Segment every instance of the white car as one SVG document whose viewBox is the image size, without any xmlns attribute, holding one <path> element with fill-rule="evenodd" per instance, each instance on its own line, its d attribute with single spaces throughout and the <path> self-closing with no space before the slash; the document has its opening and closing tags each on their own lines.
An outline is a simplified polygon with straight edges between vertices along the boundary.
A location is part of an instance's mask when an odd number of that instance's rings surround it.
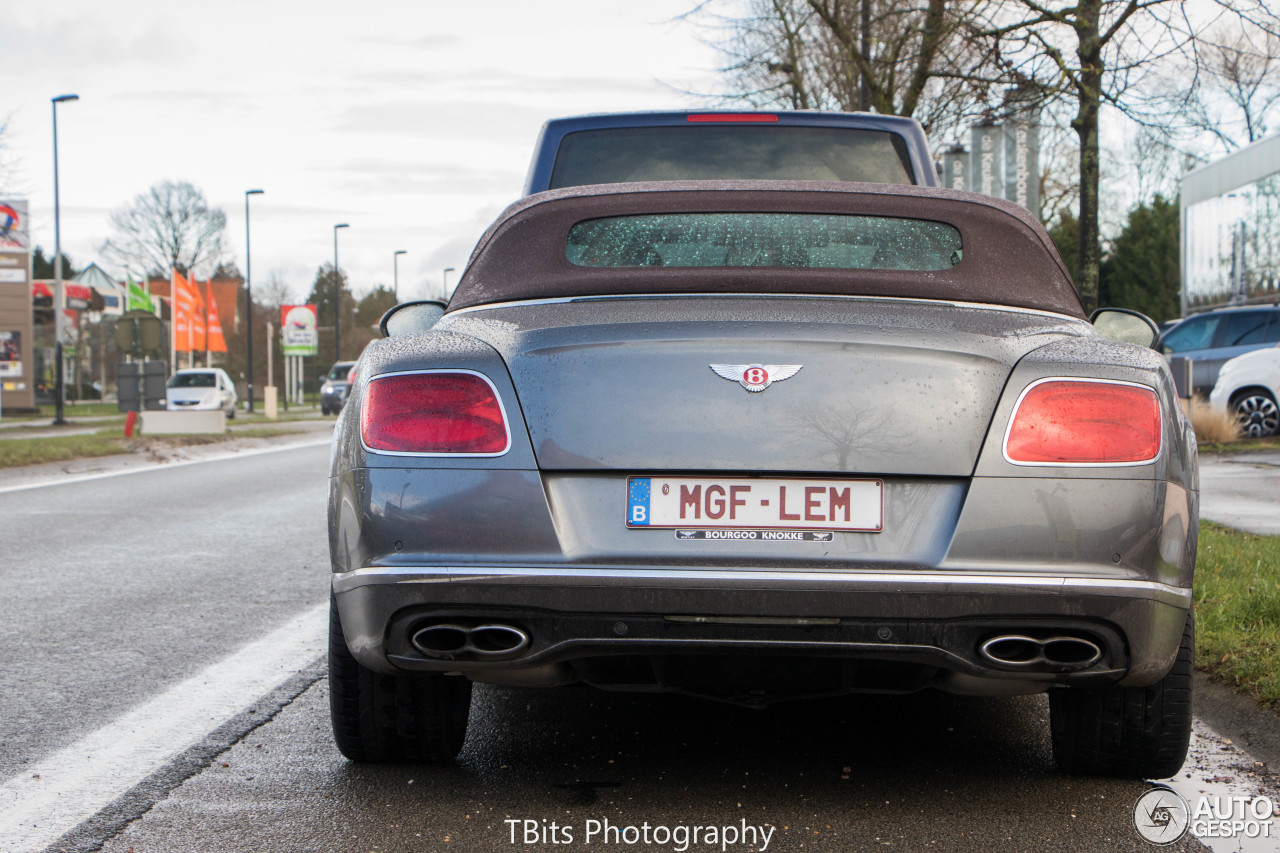
<svg viewBox="0 0 1280 853">
<path fill-rule="evenodd" d="M 166 407 L 168 411 L 208 411 L 222 409 L 229 418 L 234 418 L 238 399 L 234 384 L 228 374 L 222 368 L 195 368 L 175 371 L 167 383 L 166 394 Z"/>
<path fill-rule="evenodd" d="M 1223 365 L 1209 399 L 1212 407 L 1234 413 L 1244 434 L 1249 437 L 1264 437 L 1276 435 L 1280 425 L 1280 408 L 1276 405 L 1280 397 L 1280 345 L 1247 353 L 1231 359 Z"/>
</svg>

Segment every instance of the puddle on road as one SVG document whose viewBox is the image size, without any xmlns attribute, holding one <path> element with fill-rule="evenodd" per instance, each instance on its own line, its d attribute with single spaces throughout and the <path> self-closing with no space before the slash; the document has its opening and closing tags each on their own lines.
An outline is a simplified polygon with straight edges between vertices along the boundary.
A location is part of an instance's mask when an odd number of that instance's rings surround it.
<svg viewBox="0 0 1280 853">
<path fill-rule="evenodd" d="M 1194 815 L 1198 805 L 1206 798 L 1210 808 L 1217 802 L 1225 810 L 1228 797 L 1245 797 L 1247 802 L 1262 796 L 1269 798 L 1273 806 L 1280 805 L 1280 778 L 1275 771 L 1245 753 L 1227 739 L 1196 719 L 1194 725 L 1188 760 L 1180 772 L 1171 779 L 1156 781 L 1175 790 L 1186 801 Z M 1195 836 L 1214 853 L 1272 853 L 1280 848 L 1280 814 L 1276 814 L 1269 820 L 1256 822 L 1270 834 L 1250 838 L 1242 833 L 1230 838 Z M 1234 817 L 1252 818 L 1247 805 L 1235 807 Z"/>
</svg>

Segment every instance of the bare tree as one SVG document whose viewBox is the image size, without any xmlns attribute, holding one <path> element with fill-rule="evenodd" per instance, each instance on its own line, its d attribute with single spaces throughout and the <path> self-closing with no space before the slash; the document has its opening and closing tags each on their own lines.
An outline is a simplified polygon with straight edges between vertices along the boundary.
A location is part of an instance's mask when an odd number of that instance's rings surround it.
<svg viewBox="0 0 1280 853">
<path fill-rule="evenodd" d="M 1103 101 L 1119 105 L 1141 66 L 1185 45 L 1189 34 L 1175 25 L 1173 0 L 1078 0 L 1075 6 L 1052 7 L 1037 0 L 1007 0 L 990 26 L 977 35 L 992 39 L 1003 64 L 1013 73 L 1038 81 L 1043 88 L 1075 106 L 1070 123 L 1078 138 L 1079 174 L 1078 214 L 1079 238 L 1075 284 L 1087 309 L 1097 305 L 1100 258 L 1099 227 L 1099 195 L 1100 161 L 1099 124 Z"/>
<path fill-rule="evenodd" d="M 8 120 L 0 121 L 0 198 L 11 198 L 24 194 L 18 184 L 18 170 L 16 162 L 11 152 L 10 143 L 11 133 Z"/>
<path fill-rule="evenodd" d="M 110 220 L 114 235 L 103 244 L 102 251 L 125 267 L 140 267 L 148 273 L 166 276 L 172 268 L 184 273 L 197 268 L 204 275 L 216 267 L 223 253 L 222 237 L 226 224 L 226 215 L 221 209 L 209 207 L 201 191 L 189 182 L 176 182 L 165 180 L 136 197 L 132 206 L 120 208 L 111 214 Z"/>
<path fill-rule="evenodd" d="M 1079 187 L 1076 177 L 1075 165 L 1078 160 L 1076 140 L 1067 123 L 1059 120 L 1056 108 L 1041 113 L 1039 142 L 1040 146 L 1040 168 L 1039 183 L 1040 213 L 1041 221 L 1047 224 L 1057 221 L 1067 212 L 1074 216 L 1074 210 L 1078 205 Z"/>
<path fill-rule="evenodd" d="M 744 13 L 721 15 L 710 12 L 711 2 L 698 7 L 728 35 L 716 44 L 729 61 L 724 70 L 730 79 L 734 97 L 757 106 L 779 106 L 801 109 L 873 110 L 883 114 L 914 116 L 932 133 L 977 116 L 987 105 L 990 85 L 999 79 L 988 73 L 993 65 L 980 51 L 982 44 L 966 38 L 992 0 L 926 0 L 921 4 L 903 4 L 887 0 L 751 0 Z"/>
<path fill-rule="evenodd" d="M 1211 0 L 1193 12 L 1179 0 L 926 0 L 911 5 L 884 0 L 751 0 L 746 16 L 719 18 L 731 37 L 720 46 L 732 62 L 724 69 L 742 99 L 755 104 L 812 108 L 867 109 L 917 117 L 937 139 L 983 110 L 998 118 L 997 89 L 1040 106 L 1072 129 L 1078 172 L 1071 182 L 1044 176 L 1044 199 L 1057 208 L 1073 199 L 1078 209 L 1077 286 L 1087 307 L 1097 304 L 1100 260 L 1100 115 L 1108 106 L 1151 128 L 1170 121 L 1172 110 L 1149 97 L 1155 76 L 1170 61 L 1194 70 L 1220 68 L 1216 76 L 1245 120 L 1248 135 L 1260 133 L 1280 95 L 1274 95 L 1274 52 L 1268 46 L 1280 23 L 1268 0 Z M 1245 45 L 1224 41 L 1215 52 L 1203 35 L 1221 20 L 1237 20 L 1251 36 Z M 697 7 L 704 13 L 714 0 Z"/>
<path fill-rule="evenodd" d="M 1215 0 L 1209 7 L 1215 20 L 1193 20 L 1187 5 L 1177 0 L 1077 0 L 1073 6 L 1058 6 L 1039 0 L 1003 0 L 988 25 L 973 34 L 993 41 L 995 54 L 1006 71 L 1032 80 L 1074 108 L 1070 123 L 1079 140 L 1079 240 L 1076 284 L 1087 308 L 1097 305 L 1100 258 L 1099 219 L 1100 153 L 1100 114 L 1104 106 L 1116 109 L 1143 125 L 1170 121 L 1169 110 L 1149 111 L 1152 101 L 1143 95 L 1163 63 L 1176 62 L 1193 69 L 1203 68 L 1202 36 L 1218 19 L 1246 22 L 1264 32 L 1273 32 L 1280 21 L 1265 0 Z"/>
<path fill-rule="evenodd" d="M 1235 21 L 1229 26 L 1224 26 L 1211 33 L 1202 54 L 1203 61 L 1184 114 L 1192 128 L 1210 136 L 1228 153 L 1262 138 L 1274 124 L 1280 105 L 1280 35 L 1248 21 Z"/>
<path fill-rule="evenodd" d="M 281 306 L 294 303 L 293 289 L 286 281 L 283 271 L 279 269 L 273 269 L 269 274 L 265 284 L 257 285 L 258 297 L 255 302 L 278 314 Z"/>
</svg>

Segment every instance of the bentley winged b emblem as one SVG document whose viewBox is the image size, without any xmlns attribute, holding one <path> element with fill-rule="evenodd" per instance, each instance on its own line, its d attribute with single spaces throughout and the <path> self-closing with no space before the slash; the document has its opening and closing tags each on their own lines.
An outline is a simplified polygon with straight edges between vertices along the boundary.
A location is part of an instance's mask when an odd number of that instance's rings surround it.
<svg viewBox="0 0 1280 853">
<path fill-rule="evenodd" d="M 782 381 L 795 375 L 804 365 L 771 365 L 753 364 L 745 365 L 709 364 L 710 368 L 718 375 L 725 379 L 738 382 L 749 392 L 755 393 L 763 391 L 772 383 Z"/>
</svg>

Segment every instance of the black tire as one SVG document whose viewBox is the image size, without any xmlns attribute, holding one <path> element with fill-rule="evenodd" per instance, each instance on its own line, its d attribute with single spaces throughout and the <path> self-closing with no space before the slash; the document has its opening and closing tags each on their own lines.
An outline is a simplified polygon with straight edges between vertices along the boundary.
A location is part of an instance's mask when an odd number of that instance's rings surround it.
<svg viewBox="0 0 1280 853">
<path fill-rule="evenodd" d="M 353 761 L 381 763 L 439 763 L 453 761 L 464 742 L 470 707 L 471 682 L 461 677 L 430 675 L 389 675 L 368 670 L 352 656 L 345 641 L 336 605 L 331 598 L 328 660 L 331 719 L 335 741 L 342 754 Z"/>
<path fill-rule="evenodd" d="M 1230 401 L 1230 410 L 1239 425 L 1243 435 L 1252 438 L 1272 437 L 1280 431 L 1280 409 L 1272 395 L 1264 389 L 1252 388 L 1236 393 Z"/>
<path fill-rule="evenodd" d="M 1097 690 L 1074 688 L 1050 690 L 1050 703 L 1053 752 L 1057 764 L 1065 773 L 1149 779 L 1164 779 L 1176 774 L 1185 762 L 1192 724 L 1191 698 L 1194 661 L 1194 616 L 1188 613 L 1179 650 L 1170 672 L 1156 684 L 1138 688 L 1112 688 Z"/>
<path fill-rule="evenodd" d="M 331 413 L 330 412 L 328 408 L 324 406 L 321 407 L 321 412 L 322 416 L 327 416 Z"/>
</svg>

